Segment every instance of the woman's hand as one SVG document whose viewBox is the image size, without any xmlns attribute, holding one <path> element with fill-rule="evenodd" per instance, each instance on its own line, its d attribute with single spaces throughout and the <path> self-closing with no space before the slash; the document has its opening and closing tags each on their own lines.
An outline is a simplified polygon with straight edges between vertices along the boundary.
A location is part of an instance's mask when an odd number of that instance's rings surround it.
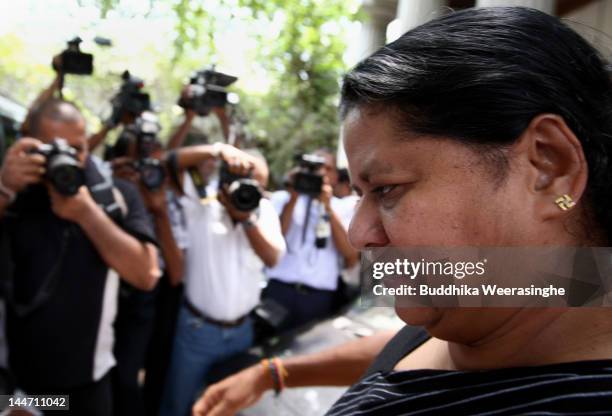
<svg viewBox="0 0 612 416">
<path fill-rule="evenodd" d="M 263 368 L 261 364 L 257 364 L 246 369 L 219 382 L 209 387 L 193 407 L 193 416 L 232 416 L 237 412 L 254 404 L 259 401 L 263 393 L 267 390 L 272 389 L 272 379 L 267 369 Z"/>
</svg>

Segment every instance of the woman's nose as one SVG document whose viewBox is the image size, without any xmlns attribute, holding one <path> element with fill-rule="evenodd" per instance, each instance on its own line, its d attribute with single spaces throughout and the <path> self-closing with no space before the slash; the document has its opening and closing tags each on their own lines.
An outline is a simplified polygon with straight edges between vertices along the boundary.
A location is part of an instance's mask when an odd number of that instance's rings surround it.
<svg viewBox="0 0 612 416">
<path fill-rule="evenodd" d="M 373 203 L 363 197 L 358 204 L 349 227 L 348 236 L 350 244 L 356 249 L 361 250 L 367 247 L 375 247 L 384 246 L 389 244 L 389 240 L 386 234 L 379 215 L 378 211 Z"/>
</svg>

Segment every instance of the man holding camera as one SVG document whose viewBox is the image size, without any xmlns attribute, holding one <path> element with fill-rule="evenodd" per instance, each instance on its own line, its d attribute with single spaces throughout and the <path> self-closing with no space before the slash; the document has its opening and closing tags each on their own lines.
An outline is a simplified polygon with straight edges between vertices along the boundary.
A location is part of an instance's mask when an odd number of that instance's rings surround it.
<svg viewBox="0 0 612 416">
<path fill-rule="evenodd" d="M 337 180 L 337 175 L 334 156 L 328 151 L 321 150 L 312 155 L 302 155 L 299 167 L 291 172 L 288 179 L 288 191 L 281 191 L 273 194 L 272 201 L 280 217 L 282 229 L 287 245 L 287 252 L 276 267 L 268 268 L 267 274 L 270 279 L 264 294 L 264 299 L 270 299 L 284 307 L 288 312 L 287 317 L 279 329 L 284 330 L 296 329 L 310 322 L 327 317 L 333 312 L 335 295 L 342 267 L 350 267 L 356 263 L 358 254 L 349 244 L 347 232 L 354 207 L 333 196 L 333 187 Z"/>
<path fill-rule="evenodd" d="M 113 366 L 113 323 L 117 301 L 118 275 L 136 287 L 149 291 L 155 286 L 160 274 L 150 224 L 138 193 L 130 184 L 118 180 L 111 182 L 100 173 L 88 154 L 85 120 L 74 104 L 58 99 L 50 99 L 39 104 L 30 114 L 28 129 L 31 136 L 20 139 L 8 150 L 0 172 L 0 228 L 10 251 L 12 276 L 2 276 L 10 307 L 8 326 L 10 363 L 18 384 L 29 394 L 69 394 L 70 414 L 110 415 L 112 399 L 108 373 Z"/>
<path fill-rule="evenodd" d="M 153 223 L 155 235 L 160 248 L 160 267 L 165 271 L 155 290 L 151 292 L 141 291 L 125 282 L 121 284 L 117 318 L 115 324 L 116 341 L 114 351 L 117 363 L 113 376 L 113 387 L 115 416 L 126 415 L 135 416 L 147 414 L 158 414 L 165 376 L 169 365 L 175 323 L 182 290 L 181 282 L 184 268 L 184 252 L 187 248 L 186 235 L 186 222 L 179 196 L 168 179 L 164 165 L 161 161 L 163 157 L 162 147 L 158 135 L 161 128 L 154 113 L 144 112 L 131 123 L 127 125 L 112 148 L 107 148 L 106 155 L 112 166 L 114 175 L 133 183 L 138 189 Z M 146 368 L 145 384 L 142 388 L 139 382 L 139 371 Z"/>
<path fill-rule="evenodd" d="M 230 145 L 215 143 L 184 148 L 170 154 L 168 158 L 168 167 L 175 166 L 183 180 L 184 196 L 183 201 L 187 221 L 189 249 L 186 254 L 184 301 L 180 309 L 168 379 L 162 403 L 161 415 L 184 416 L 189 412 L 198 392 L 207 382 L 207 375 L 212 365 L 250 348 L 253 340 L 253 330 L 249 314 L 258 303 L 264 266 L 273 266 L 284 252 L 285 247 L 278 218 L 270 202 L 261 197 L 261 188 L 266 184 L 268 172 L 265 162 Z M 218 193 L 200 197 L 189 175 L 182 175 L 183 169 L 212 158 L 222 162 Z"/>
</svg>

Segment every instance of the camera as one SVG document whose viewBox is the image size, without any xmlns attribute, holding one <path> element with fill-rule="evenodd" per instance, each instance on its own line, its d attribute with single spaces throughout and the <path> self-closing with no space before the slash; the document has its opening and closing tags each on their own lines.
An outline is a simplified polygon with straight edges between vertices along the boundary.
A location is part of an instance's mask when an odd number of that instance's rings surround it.
<svg viewBox="0 0 612 416">
<path fill-rule="evenodd" d="M 315 197 L 321 193 L 323 184 L 323 176 L 317 172 L 325 163 L 325 159 L 320 156 L 312 154 L 305 154 L 296 156 L 296 160 L 300 169 L 293 177 L 291 185 L 296 192 L 310 196 Z"/>
<path fill-rule="evenodd" d="M 218 72 L 213 69 L 198 70 L 190 79 L 189 97 L 181 97 L 178 103 L 182 108 L 194 110 L 198 115 L 203 116 L 208 115 L 211 109 L 215 107 L 224 107 L 228 102 L 228 96 L 227 87 L 237 81 L 237 77 Z"/>
<path fill-rule="evenodd" d="M 91 75 L 93 72 L 93 55 L 91 54 L 81 52 L 80 48 L 81 38 L 75 36 L 75 38 L 67 42 L 67 49 L 61 53 L 61 67 L 57 67 L 53 62 L 53 69 L 57 71 L 61 71 L 62 73 L 80 75 Z"/>
<path fill-rule="evenodd" d="M 144 158 L 135 162 L 135 167 L 140 174 L 141 181 L 146 188 L 152 191 L 159 189 L 163 185 L 165 178 L 165 171 L 163 166 L 158 159 L 150 158 Z"/>
<path fill-rule="evenodd" d="M 121 120 L 122 115 L 127 113 L 136 117 L 140 116 L 142 113 L 151 109 L 149 94 L 141 91 L 144 86 L 143 80 L 130 74 L 126 69 L 121 77 L 123 81 L 119 91 L 111 100 L 112 109 L 111 122 L 116 126 Z"/>
<path fill-rule="evenodd" d="M 84 171 L 78 162 L 76 150 L 70 146 L 64 139 L 57 138 L 50 144 L 44 144 L 35 149 L 31 152 L 43 155 L 46 159 L 46 178 L 60 194 L 67 196 L 75 195 L 80 187 L 85 184 L 85 176 Z"/>
<path fill-rule="evenodd" d="M 132 144 L 135 146 L 135 151 L 137 160 L 133 162 L 132 167 L 140 173 L 140 177 L 143 184 L 146 188 L 153 191 L 158 189 L 163 185 L 166 175 L 165 169 L 162 163 L 158 160 L 151 157 L 152 153 L 159 147 L 158 134 L 161 129 L 156 116 L 149 112 L 143 112 L 133 123 L 126 126 L 119 137 L 114 147 L 106 150 L 105 159 L 109 160 L 130 155 L 129 149 Z"/>
<path fill-rule="evenodd" d="M 222 188 L 226 185 L 228 186 L 228 191 L 231 204 L 237 209 L 244 212 L 251 212 L 258 208 L 260 200 L 263 196 L 261 188 L 258 182 L 252 178 L 235 175 L 230 172 L 227 163 L 223 161 L 220 168 L 219 177 L 219 187 Z"/>
</svg>

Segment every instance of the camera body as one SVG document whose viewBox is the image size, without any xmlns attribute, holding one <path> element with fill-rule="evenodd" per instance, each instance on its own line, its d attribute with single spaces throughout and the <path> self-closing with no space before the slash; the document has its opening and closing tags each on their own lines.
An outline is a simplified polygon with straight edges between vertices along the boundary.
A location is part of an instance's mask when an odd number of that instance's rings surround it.
<svg viewBox="0 0 612 416">
<path fill-rule="evenodd" d="M 208 115 L 212 108 L 219 107 L 224 107 L 228 102 L 228 96 L 227 87 L 237 81 L 237 77 L 218 72 L 213 69 L 205 69 L 196 72 L 190 79 L 189 97 L 181 97 L 178 103 L 182 108 L 194 110 L 198 115 L 203 116 Z"/>
<path fill-rule="evenodd" d="M 141 181 L 148 190 L 154 191 L 158 189 L 163 185 L 166 175 L 164 167 L 159 160 L 152 158 L 143 158 L 134 162 L 134 167 L 140 174 Z"/>
<path fill-rule="evenodd" d="M 149 94 L 141 91 L 144 86 L 143 80 L 130 74 L 126 69 L 122 75 L 122 84 L 118 93 L 112 98 L 111 103 L 113 109 L 111 117 L 112 123 L 116 125 L 120 122 L 122 115 L 127 113 L 136 117 L 140 116 L 142 113 L 151 109 L 150 98 Z"/>
<path fill-rule="evenodd" d="M 232 174 L 229 170 L 227 163 L 223 161 L 220 168 L 219 175 L 219 187 L 222 188 L 227 184 L 230 201 L 233 206 L 240 211 L 247 212 L 251 212 L 257 209 L 260 201 L 264 195 L 258 182 L 250 177 L 245 177 Z"/>
<path fill-rule="evenodd" d="M 91 75 L 93 72 L 93 55 L 91 54 L 81 52 L 80 48 L 81 38 L 75 36 L 75 38 L 67 42 L 67 49 L 61 53 L 61 68 L 59 68 L 53 63 L 53 69 L 67 74 L 84 75 Z"/>
<path fill-rule="evenodd" d="M 317 196 L 321 193 L 323 184 L 323 176 L 318 171 L 325 163 L 325 159 L 320 156 L 312 154 L 305 154 L 295 157 L 299 167 L 299 171 L 294 175 L 291 185 L 296 192 L 313 197 Z"/>
<path fill-rule="evenodd" d="M 75 195 L 80 187 L 85 184 L 85 176 L 83 168 L 81 167 L 77 158 L 77 153 L 75 149 L 68 145 L 65 139 L 57 138 L 50 144 L 43 144 L 31 152 L 43 155 L 46 159 L 46 172 L 45 177 L 54 187 L 60 194 L 67 196 Z"/>
<path fill-rule="evenodd" d="M 166 175 L 165 169 L 162 163 L 158 160 L 151 157 L 156 148 L 159 144 L 158 137 L 161 128 L 154 113 L 144 112 L 131 124 L 126 126 L 122 132 L 115 146 L 104 158 L 107 159 L 128 156 L 130 147 L 134 143 L 137 160 L 133 162 L 132 167 L 140 173 L 140 177 L 143 184 L 146 188 L 153 191 L 158 189 L 163 185 Z"/>
</svg>

